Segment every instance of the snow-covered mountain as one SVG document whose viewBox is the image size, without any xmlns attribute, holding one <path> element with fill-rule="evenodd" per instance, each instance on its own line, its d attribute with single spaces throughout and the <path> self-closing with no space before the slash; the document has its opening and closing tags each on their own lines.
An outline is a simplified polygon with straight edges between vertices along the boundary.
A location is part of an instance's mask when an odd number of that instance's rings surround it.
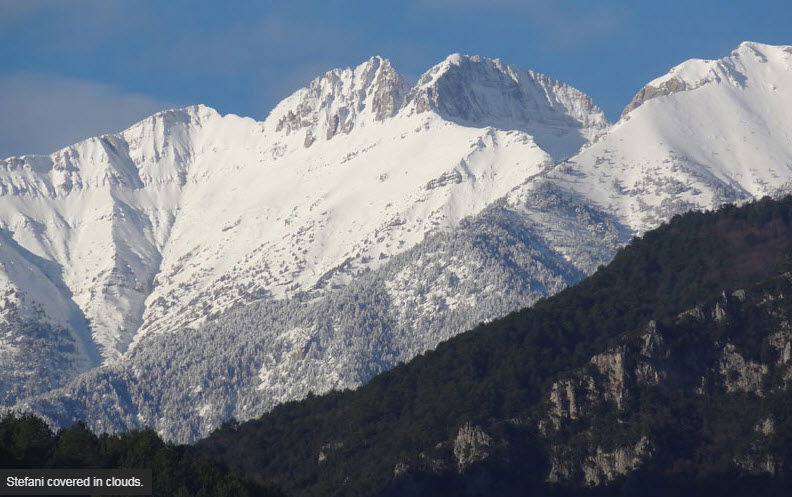
<svg viewBox="0 0 792 497">
<path fill-rule="evenodd" d="M 59 424 L 83 418 L 102 431 L 152 426 L 169 438 L 186 441 L 205 434 L 229 417 L 250 418 L 284 400 L 358 384 L 464 330 L 527 305 L 592 272 L 631 238 L 679 213 L 791 190 L 792 170 L 792 48 L 745 43 L 722 60 L 685 62 L 641 90 L 612 128 L 588 97 L 562 83 L 491 60 L 454 54 L 430 70 L 410 89 L 384 59 L 374 58 L 355 69 L 332 71 L 283 101 L 262 124 L 199 107 L 158 115 L 113 138 L 127 142 L 128 170 L 144 171 L 135 197 L 116 195 L 128 207 L 112 226 L 144 226 L 109 239 L 117 265 L 147 281 L 137 313 L 127 313 L 130 325 L 99 327 L 93 316 L 112 316 L 114 298 L 135 296 L 127 279 L 100 273 L 91 302 L 103 302 L 109 312 L 83 305 L 65 270 L 61 286 L 73 292 L 72 306 L 85 314 L 104 358 L 126 355 L 55 390 L 21 403 Z M 125 137 L 143 136 L 145 128 L 168 130 L 145 154 Z M 48 256 L 34 244 L 17 242 L 58 269 L 71 262 Z M 148 254 L 137 233 L 147 234 L 157 267 L 139 262 Z M 150 181 L 157 159 L 164 164 L 159 181 Z M 76 344 L 87 335 L 72 331 Z M 158 119 L 182 124 L 156 125 Z"/>
<path fill-rule="evenodd" d="M 351 279 L 420 242 L 427 234 L 456 226 L 461 219 L 477 213 L 569 151 L 607 129 L 605 117 L 585 95 L 561 83 L 488 59 L 453 55 L 430 70 L 411 90 L 386 60 L 376 56 L 354 69 L 332 70 L 281 102 L 263 122 L 215 112 L 203 105 L 159 113 L 118 134 L 92 138 L 46 156 L 15 157 L 0 162 L 0 228 L 8 240 L 5 263 L 14 267 L 3 271 L 5 293 L 14 297 L 20 316 L 37 312 L 35 322 L 49 324 L 75 344 L 68 352 L 72 375 L 103 362 L 116 360 L 145 335 L 195 326 L 231 307 L 262 299 L 282 299 L 304 291 L 320 296 L 324 290 L 346 285 Z M 1 341 L 8 371 L 24 369 L 29 351 L 11 335 Z M 490 118 L 505 119 L 512 125 L 495 128 L 487 125 Z M 553 144 L 545 150 L 527 129 Z M 5 403 L 25 393 L 4 391 Z"/>
<path fill-rule="evenodd" d="M 674 214 L 688 210 L 711 208 L 726 202 L 740 201 L 792 190 L 792 47 L 744 42 L 727 57 L 717 60 L 689 60 L 675 67 L 667 74 L 654 80 L 641 89 L 606 136 L 550 172 L 543 180 L 587 198 L 601 208 L 616 215 L 638 233 L 656 226 Z"/>
</svg>

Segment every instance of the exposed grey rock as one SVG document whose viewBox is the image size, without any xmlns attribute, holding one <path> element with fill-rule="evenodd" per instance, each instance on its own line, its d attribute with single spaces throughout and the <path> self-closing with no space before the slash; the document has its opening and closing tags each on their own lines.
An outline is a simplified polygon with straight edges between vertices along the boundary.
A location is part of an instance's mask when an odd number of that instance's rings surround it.
<svg viewBox="0 0 792 497">
<path fill-rule="evenodd" d="M 546 480 L 553 483 L 566 482 L 574 479 L 577 469 L 571 456 L 571 450 L 564 446 L 555 446 L 553 448 L 549 463 L 550 467 Z"/>
<path fill-rule="evenodd" d="M 675 77 L 673 77 L 657 86 L 646 85 L 637 93 L 623 111 L 620 118 L 624 119 L 633 110 L 639 107 L 649 100 L 674 93 L 685 91 L 693 89 L 688 83 Z"/>
<path fill-rule="evenodd" d="M 410 469 L 409 465 L 403 462 L 399 462 L 394 466 L 393 473 L 393 478 L 397 478 L 408 473 Z"/>
<path fill-rule="evenodd" d="M 579 383 L 571 379 L 560 380 L 553 383 L 549 399 L 550 403 L 549 416 L 554 420 L 554 424 L 557 430 L 561 419 L 567 419 L 574 420 L 578 418 L 578 410 L 575 390 Z"/>
<path fill-rule="evenodd" d="M 401 76 L 394 70 L 389 61 L 380 57 L 373 57 L 356 68 L 335 69 L 312 81 L 309 86 L 290 97 L 290 108 L 282 114 L 277 122 L 275 130 L 286 135 L 305 130 L 304 147 L 309 148 L 318 137 L 329 140 L 340 134 L 349 134 L 361 121 L 379 122 L 395 115 L 403 105 L 407 87 Z"/>
<path fill-rule="evenodd" d="M 474 463 L 484 460 L 489 456 L 492 439 L 481 427 L 472 424 L 468 422 L 461 427 L 455 439 L 454 443 L 453 452 L 458 470 L 461 472 Z"/>
<path fill-rule="evenodd" d="M 741 391 L 752 392 L 759 396 L 765 395 L 762 388 L 763 379 L 769 370 L 766 365 L 745 360 L 733 344 L 730 343 L 725 345 L 722 351 L 719 365 L 721 374 L 726 388 L 729 392 Z"/>
<path fill-rule="evenodd" d="M 728 315 L 725 305 L 720 301 L 716 303 L 716 304 L 713 310 L 713 318 L 718 322 L 722 321 L 726 319 Z"/>
<path fill-rule="evenodd" d="M 775 476 L 780 473 L 783 467 L 783 462 L 773 455 L 765 453 L 757 453 L 744 455 L 740 457 L 735 457 L 734 462 L 738 467 L 751 474 L 757 475 L 761 475 L 765 474 L 771 476 Z"/>
<path fill-rule="evenodd" d="M 627 377 L 627 373 L 625 369 L 625 350 L 622 346 L 615 349 L 595 356 L 591 359 L 591 363 L 597 368 L 602 377 L 599 390 L 598 390 L 604 399 L 615 402 L 617 408 L 621 409 L 628 392 L 626 385 Z"/>
<path fill-rule="evenodd" d="M 706 318 L 704 314 L 703 307 L 699 305 L 685 311 L 684 311 L 678 315 L 678 319 L 684 319 L 688 318 L 699 322 L 703 322 Z"/>
<path fill-rule="evenodd" d="M 633 431 L 622 432 L 621 423 L 632 392 L 639 386 L 677 394 L 687 392 L 693 395 L 720 395 L 747 391 L 761 397 L 776 394 L 792 386 L 790 359 L 786 353 L 792 340 L 788 299 L 780 293 L 769 295 L 742 290 L 723 294 L 712 306 L 699 305 L 680 315 L 676 324 L 684 328 L 690 326 L 690 319 L 707 326 L 715 322 L 723 332 L 737 325 L 745 305 L 758 306 L 772 320 L 774 331 L 765 337 L 764 344 L 777 354 L 768 364 L 749 359 L 728 337 L 722 342 L 711 337 L 672 350 L 668 342 L 668 331 L 652 320 L 640 334 L 624 337 L 622 342 L 592 357 L 588 365 L 570 373 L 552 383 L 547 393 L 547 410 L 537 422 L 540 433 L 550 445 L 548 481 L 576 483 L 593 486 L 602 485 L 632 471 L 653 455 L 653 445 L 647 432 L 637 440 Z M 777 475 L 784 463 L 769 444 L 776 432 L 776 419 L 758 410 L 754 424 L 755 440 L 749 448 L 735 448 L 734 465 L 752 474 Z M 603 434 L 602 422 L 613 423 L 614 434 Z M 619 445 L 604 447 L 601 436 L 606 440 L 619 440 Z M 625 445 L 624 436 L 636 441 Z M 775 382 L 766 389 L 765 384 L 769 379 Z M 626 421 L 624 428 L 635 425 Z"/>
<path fill-rule="evenodd" d="M 771 416 L 762 420 L 755 426 L 755 430 L 760 433 L 766 436 L 770 436 L 774 434 L 776 430 L 776 424 L 774 418 Z"/>
<path fill-rule="evenodd" d="M 667 372 L 665 366 L 670 354 L 662 334 L 659 332 L 656 321 L 651 321 L 647 327 L 642 339 L 639 359 L 636 364 L 635 375 L 637 381 L 643 384 L 656 386 L 662 383 L 667 377 Z"/>
<path fill-rule="evenodd" d="M 441 187 L 451 183 L 461 183 L 463 180 L 461 173 L 456 169 L 442 175 L 441 176 L 430 181 L 426 185 L 426 189 L 429 190 Z"/>
<path fill-rule="evenodd" d="M 598 447 L 595 454 L 587 457 L 583 464 L 583 480 L 587 486 L 596 486 L 608 483 L 620 476 L 626 475 L 640 466 L 647 458 L 651 457 L 653 450 L 652 446 L 647 437 L 643 437 L 633 445 L 619 447 L 612 451 L 604 451 Z"/>
<path fill-rule="evenodd" d="M 311 130 L 307 130 L 305 134 L 304 145 L 305 148 L 309 148 L 315 141 L 315 139 Z"/>
<path fill-rule="evenodd" d="M 768 338 L 768 342 L 778 355 L 777 363 L 781 365 L 788 364 L 792 358 L 792 323 L 785 321 L 781 323 L 781 329 Z"/>
<path fill-rule="evenodd" d="M 597 486 L 609 483 L 618 477 L 629 474 L 653 455 L 653 446 L 647 437 L 642 437 L 634 444 L 620 446 L 608 451 L 598 447 L 591 448 L 590 452 L 580 463 L 576 463 L 570 448 L 562 445 L 551 447 L 550 466 L 546 480 L 553 483 L 578 481 L 587 486 Z"/>
<path fill-rule="evenodd" d="M 344 447 L 344 443 L 340 441 L 333 441 L 335 442 L 330 442 L 323 445 L 320 450 L 317 457 L 317 462 L 320 464 L 324 462 L 331 456 L 333 452 Z"/>
</svg>

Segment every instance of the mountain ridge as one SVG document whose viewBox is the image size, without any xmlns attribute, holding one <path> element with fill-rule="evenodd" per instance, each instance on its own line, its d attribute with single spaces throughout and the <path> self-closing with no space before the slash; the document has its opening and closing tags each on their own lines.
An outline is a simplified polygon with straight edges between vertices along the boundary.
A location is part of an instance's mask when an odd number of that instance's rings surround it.
<svg viewBox="0 0 792 497">
<path fill-rule="evenodd" d="M 567 86 L 492 60 L 454 54 L 429 70 L 419 87 L 435 98 L 411 97 L 383 59 L 373 58 L 354 69 L 331 71 L 262 123 L 198 107 L 153 118 L 129 133 L 131 164 L 143 164 L 124 184 L 156 186 L 159 190 L 113 188 L 119 208 L 99 213 L 111 234 L 135 228 L 145 242 L 119 251 L 112 236 L 109 246 L 123 257 L 109 260 L 105 283 L 83 293 L 94 301 L 122 297 L 144 311 L 127 327 L 142 330 L 119 341 L 128 349 L 117 367 L 110 365 L 43 395 L 15 399 L 59 425 L 87 417 L 96 429 L 115 431 L 153 425 L 164 437 L 190 441 L 209 432 L 230 415 L 247 420 L 280 402 L 331 389 L 352 387 L 466 329 L 531 304 L 594 271 L 634 236 L 690 209 L 710 209 L 728 201 L 744 202 L 769 192 L 779 194 L 788 189 L 783 159 L 792 152 L 769 122 L 787 122 L 784 112 L 774 117 L 775 99 L 789 95 L 752 82 L 787 81 L 791 73 L 782 46 L 763 62 L 746 51 L 745 88 L 724 81 L 651 99 L 600 136 L 605 122 L 588 98 Z M 524 131 L 535 124 L 506 105 L 539 93 L 548 126 L 544 137 Z M 541 144 L 548 137 L 577 143 L 583 130 L 593 141 L 573 156 L 557 162 Z M 383 87 L 384 102 L 403 100 L 401 110 L 379 122 L 372 101 Z M 267 134 L 293 108 L 307 110 L 294 127 Z M 105 158 L 125 145 L 109 140 L 92 142 L 96 157 Z M 493 110 L 493 123 L 454 122 L 481 109 Z M 204 345 L 216 339 L 218 353 L 207 354 L 190 339 L 198 336 Z M 190 374 L 168 373 L 172 361 L 190 363 Z M 139 203 L 162 191 L 168 205 Z M 733 130 L 714 140 L 705 130 L 724 127 Z M 338 89 L 343 98 L 322 98 L 326 88 Z M 192 120 L 202 120 L 200 133 L 189 127 Z M 573 115 L 559 126 L 558 111 Z M 492 92 L 493 84 L 508 89 L 502 96 Z M 244 356 L 244 368 L 226 369 Z M 416 113 L 415 103 L 423 101 L 427 109 Z M 166 132 L 165 120 L 173 123 L 173 133 Z M 307 147 L 308 132 L 317 137 Z M 744 106 L 750 113 L 731 112 Z"/>
<path fill-rule="evenodd" d="M 21 156 L 0 161 L 0 225 L 19 245 L 59 269 L 61 282 L 52 289 L 57 295 L 46 298 L 28 294 L 26 301 L 65 302 L 60 308 L 50 306 L 41 318 L 57 326 L 70 328 L 68 308 L 79 308 L 105 363 L 118 360 L 144 336 L 197 325 L 232 306 L 262 299 L 288 297 L 307 290 L 321 295 L 325 287 L 339 287 L 419 242 L 428 233 L 455 227 L 461 219 L 480 211 L 550 162 L 553 158 L 524 131 L 460 126 L 432 112 L 406 116 L 407 87 L 387 60 L 375 56 L 357 67 L 331 71 L 285 100 L 263 121 L 221 114 L 202 105 L 157 113 L 119 133 L 87 139 L 47 156 Z M 24 281 L 8 281 L 8 288 L 33 290 Z"/>
</svg>

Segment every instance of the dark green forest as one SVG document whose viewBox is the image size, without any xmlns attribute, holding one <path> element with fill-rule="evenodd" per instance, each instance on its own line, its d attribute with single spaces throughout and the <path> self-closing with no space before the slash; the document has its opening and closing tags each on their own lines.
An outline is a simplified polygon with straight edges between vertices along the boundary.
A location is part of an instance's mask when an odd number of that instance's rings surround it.
<svg viewBox="0 0 792 497">
<path fill-rule="evenodd" d="M 169 497 L 276 497 L 285 495 L 273 487 L 251 483 L 221 464 L 195 452 L 191 447 L 167 444 L 152 430 L 127 433 L 116 436 L 105 435 L 97 436 L 80 423 L 55 433 L 38 417 L 26 415 L 6 415 L 0 421 L 0 467 L 5 469 L 32 468 L 152 468 L 154 496 Z"/>
<path fill-rule="evenodd" d="M 462 424 L 470 421 L 493 427 L 500 420 L 515 418 L 535 419 L 542 408 L 542 397 L 559 373 L 579 368 L 625 334 L 641 328 L 650 320 L 668 321 L 695 304 L 710 302 L 727 289 L 746 288 L 789 269 L 792 258 L 792 197 L 779 201 L 765 199 L 741 207 L 727 206 L 715 212 L 693 212 L 674 218 L 667 224 L 636 239 L 618 253 L 613 262 L 584 281 L 527 309 L 478 327 L 439 345 L 437 349 L 379 376 L 358 390 L 332 393 L 282 405 L 260 419 L 241 424 L 230 422 L 198 445 L 201 451 L 224 461 L 255 480 L 272 480 L 300 496 L 367 496 L 382 492 L 389 495 L 460 493 L 453 489 L 463 476 L 416 475 L 407 488 L 394 481 L 394 469 L 399 462 L 415 460 L 416 456 L 454 437 Z M 545 458 L 533 424 L 522 427 L 503 427 L 511 444 L 510 482 L 493 480 L 478 491 L 463 491 L 472 495 L 518 495 L 531 488 L 544 493 L 572 491 L 564 488 L 549 489 L 544 483 Z M 657 477 L 666 485 L 641 489 L 673 487 L 676 477 L 695 494 L 700 483 L 732 481 L 724 477 L 731 469 L 701 457 L 699 461 L 643 475 L 645 482 Z M 708 409 L 708 405 L 686 405 L 663 398 L 646 404 L 653 408 L 669 404 L 650 424 L 662 426 L 662 419 L 695 418 Z M 617 488 L 600 490 L 611 496 L 633 488 L 628 480 Z M 329 448 L 333 453 L 319 464 L 317 454 Z M 759 489 L 765 484 L 757 480 L 748 487 Z M 729 490 L 741 486 L 728 483 Z"/>
</svg>

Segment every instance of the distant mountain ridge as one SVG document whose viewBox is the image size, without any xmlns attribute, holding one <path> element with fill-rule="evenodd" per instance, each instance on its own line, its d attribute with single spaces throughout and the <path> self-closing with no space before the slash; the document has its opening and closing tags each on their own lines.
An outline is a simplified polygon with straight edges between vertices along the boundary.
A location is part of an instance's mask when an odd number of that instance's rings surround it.
<svg viewBox="0 0 792 497">
<path fill-rule="evenodd" d="M 707 209 L 789 190 L 792 177 L 792 142 L 783 138 L 792 126 L 792 49 L 746 42 L 721 61 L 689 61 L 641 90 L 622 120 L 611 127 L 589 97 L 564 84 L 495 60 L 455 54 L 428 70 L 411 89 L 385 59 L 375 57 L 355 68 L 331 71 L 281 102 L 264 122 L 219 114 L 203 106 L 158 114 L 118 135 L 89 140 L 45 158 L 27 157 L 4 160 L 6 196 L 0 197 L 0 217 L 18 245 L 52 263 L 48 301 L 64 303 L 47 315 L 87 350 L 95 346 L 103 357 L 88 359 L 78 346 L 63 356 L 75 366 L 60 376 L 6 396 L 6 403 L 38 412 L 57 425 L 84 418 L 96 429 L 114 431 L 152 425 L 168 439 L 191 440 L 206 434 L 231 416 L 246 420 L 283 401 L 330 389 L 353 387 L 467 329 L 526 306 L 592 273 L 633 236 L 691 209 Z M 16 350 L 5 363 L 9 376 L 25 367 L 24 350 Z M 23 288 L 37 276 L 9 282 L 9 288 Z M 67 325 L 70 314 L 82 319 L 82 329 Z M 109 364 L 69 381 L 102 360 Z M 37 263 L 25 262 L 31 275 L 40 274 Z"/>
</svg>

